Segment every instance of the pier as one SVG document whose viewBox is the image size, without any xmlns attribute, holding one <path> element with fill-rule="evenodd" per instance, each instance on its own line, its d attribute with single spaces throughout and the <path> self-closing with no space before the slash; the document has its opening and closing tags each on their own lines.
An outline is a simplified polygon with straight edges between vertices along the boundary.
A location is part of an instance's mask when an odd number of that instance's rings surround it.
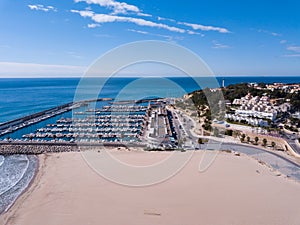
<svg viewBox="0 0 300 225">
<path fill-rule="evenodd" d="M 31 125 L 38 122 L 42 121 L 51 117 L 71 110 L 79 104 L 79 103 L 76 104 L 72 103 L 69 103 L 59 106 L 30 115 L 26 116 L 0 124 L 0 137 L 4 135 L 12 132 L 17 130 Z"/>
<path fill-rule="evenodd" d="M 20 129 L 34 124 L 55 116 L 72 110 L 80 107 L 91 102 L 105 101 L 112 100 L 111 98 L 99 98 L 101 99 L 85 100 L 77 102 L 72 102 L 68 103 L 55 107 L 39 112 L 29 115 L 16 119 L 6 122 L 0 124 L 0 137 L 6 134 L 7 134 L 11 133 Z"/>
</svg>

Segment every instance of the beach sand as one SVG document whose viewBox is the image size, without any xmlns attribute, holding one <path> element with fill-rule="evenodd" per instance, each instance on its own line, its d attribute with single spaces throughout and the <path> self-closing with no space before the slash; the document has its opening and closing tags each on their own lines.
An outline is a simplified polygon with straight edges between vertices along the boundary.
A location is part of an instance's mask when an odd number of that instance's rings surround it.
<svg viewBox="0 0 300 225">
<path fill-rule="evenodd" d="M 162 183 L 146 187 L 129 187 L 116 184 L 105 179 L 92 170 L 83 159 L 80 153 L 64 153 L 43 155 L 39 156 L 40 160 L 40 167 L 34 182 L 24 194 L 20 197 L 9 211 L 0 217 L 0 225 L 97 225 L 101 224 L 110 225 L 151 225 L 155 224 L 190 225 L 208 224 L 213 225 L 258 225 L 262 224 L 279 225 L 299 225 L 300 217 L 300 184 L 283 176 L 278 176 L 277 172 L 247 156 L 236 156 L 231 153 L 221 152 L 208 170 L 202 173 L 198 172 L 199 162 L 203 153 L 199 151 L 193 155 L 191 160 L 177 175 Z M 139 165 L 146 165 L 163 159 L 169 156 L 170 152 L 162 152 L 114 151 L 114 155 L 120 160 Z M 177 154 L 187 154 L 182 152 Z"/>
</svg>

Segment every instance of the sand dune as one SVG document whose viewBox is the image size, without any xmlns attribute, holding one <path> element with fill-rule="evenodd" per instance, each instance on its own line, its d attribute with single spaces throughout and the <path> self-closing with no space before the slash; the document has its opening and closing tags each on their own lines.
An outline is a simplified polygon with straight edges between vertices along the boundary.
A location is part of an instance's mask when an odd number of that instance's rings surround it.
<svg viewBox="0 0 300 225">
<path fill-rule="evenodd" d="M 206 224 L 213 225 L 257 225 L 261 224 L 284 225 L 298 225 L 300 220 L 299 210 L 300 206 L 300 184 L 282 176 L 278 176 L 278 173 L 246 156 L 235 156 L 230 153 L 220 153 L 213 164 L 207 171 L 202 173 L 198 172 L 199 162 L 203 153 L 197 152 L 186 166 L 177 175 L 162 183 L 146 187 L 129 187 L 116 184 L 106 180 L 91 169 L 83 159 L 80 153 L 68 153 L 54 154 L 40 156 L 40 169 L 33 184 L 26 193 L 21 196 L 13 207 L 5 214 L 0 217 L 0 225 L 97 225 L 101 224 L 110 225 L 126 224 L 131 225 L 155 224 L 190 225 Z M 117 151 L 113 153 L 119 160 L 138 165 L 146 165 L 163 159 L 169 156 L 169 152 L 127 152 Z"/>
</svg>

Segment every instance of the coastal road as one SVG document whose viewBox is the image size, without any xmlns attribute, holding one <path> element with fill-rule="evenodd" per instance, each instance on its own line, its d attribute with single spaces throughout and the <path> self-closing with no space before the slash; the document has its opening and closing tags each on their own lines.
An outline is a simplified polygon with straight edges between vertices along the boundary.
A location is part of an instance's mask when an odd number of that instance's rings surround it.
<svg viewBox="0 0 300 225">
<path fill-rule="evenodd" d="M 296 180 L 300 181 L 300 165 L 274 152 L 275 153 L 268 151 L 262 149 L 244 145 L 231 143 L 222 143 L 221 148 L 222 149 L 226 149 L 241 153 L 246 154 L 260 161 L 264 162 L 269 165 L 273 168 L 277 170 L 281 173 Z"/>
<path fill-rule="evenodd" d="M 192 141 L 194 146 L 198 146 L 202 149 L 212 149 L 213 146 L 217 146 L 217 149 L 225 150 L 229 150 L 245 154 L 256 159 L 256 160 L 261 161 L 265 163 L 278 171 L 283 174 L 296 180 L 300 181 L 300 165 L 285 157 L 280 154 L 262 149 L 254 146 L 250 146 L 242 144 L 227 142 L 226 137 L 221 141 L 214 140 L 210 139 L 208 143 L 203 145 L 199 146 L 198 141 L 199 136 L 196 135 L 191 131 L 194 126 L 194 121 L 188 116 L 184 115 L 186 122 L 182 122 L 183 127 L 184 126 L 188 136 L 189 136 Z M 178 118 L 182 120 L 182 117 Z"/>
<path fill-rule="evenodd" d="M 296 153 L 300 154 L 300 148 L 298 144 L 296 142 L 298 138 L 297 135 L 293 135 L 285 133 L 284 133 L 283 137 L 286 141 Z"/>
</svg>

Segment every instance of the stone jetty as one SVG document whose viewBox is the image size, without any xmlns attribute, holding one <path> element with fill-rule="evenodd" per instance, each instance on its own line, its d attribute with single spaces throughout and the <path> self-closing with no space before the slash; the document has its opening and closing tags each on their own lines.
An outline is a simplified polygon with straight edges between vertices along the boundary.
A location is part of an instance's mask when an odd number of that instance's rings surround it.
<svg viewBox="0 0 300 225">
<path fill-rule="evenodd" d="M 90 150 L 98 150 L 105 147 L 109 148 L 122 147 L 129 148 L 133 147 L 137 147 L 146 148 L 145 144 L 135 144 L 137 143 L 125 145 L 121 143 L 107 143 L 103 144 L 99 143 L 82 143 L 78 144 L 74 143 L 33 143 L 35 142 L 29 143 L 9 143 L 1 142 L 0 145 L 0 155 L 23 154 L 29 154 L 27 155 L 34 154 L 52 153 L 67 152 L 72 152 Z"/>
</svg>

